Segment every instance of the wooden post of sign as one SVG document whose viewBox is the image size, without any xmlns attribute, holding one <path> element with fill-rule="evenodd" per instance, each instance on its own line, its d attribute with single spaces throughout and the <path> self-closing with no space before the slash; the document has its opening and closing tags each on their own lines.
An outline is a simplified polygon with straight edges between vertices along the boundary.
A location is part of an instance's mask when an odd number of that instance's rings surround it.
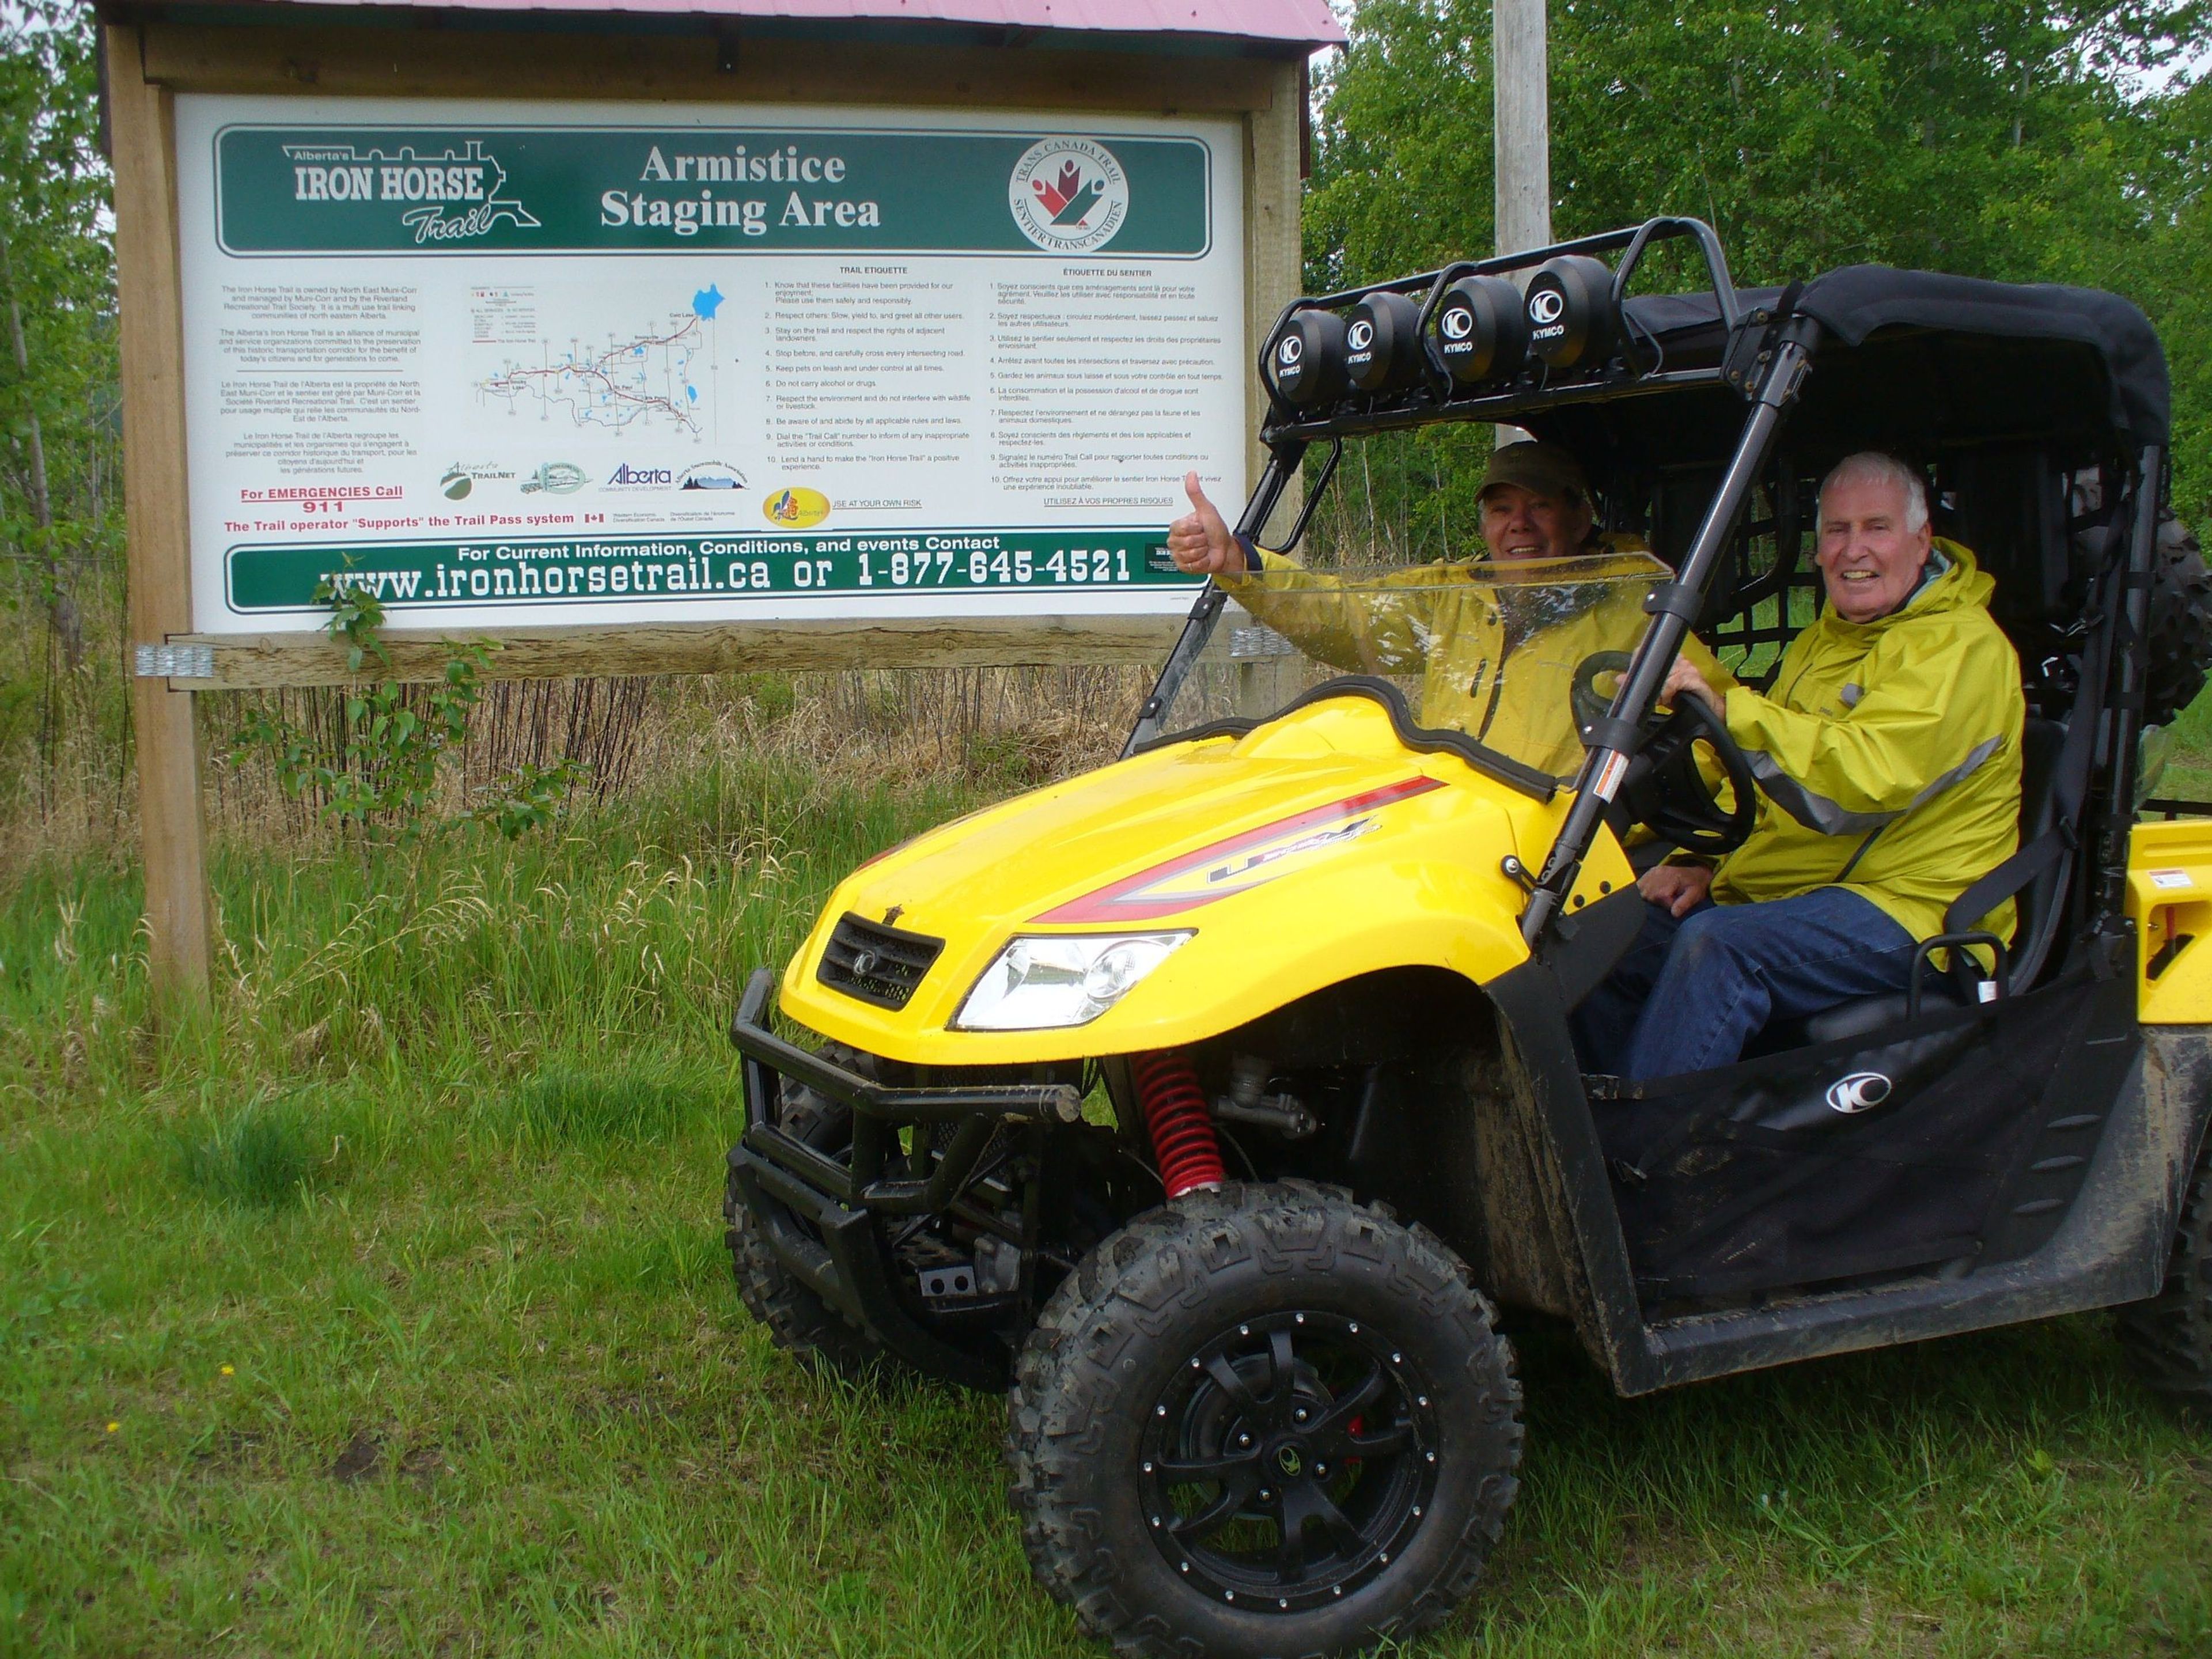
<svg viewBox="0 0 2212 1659">
<path fill-rule="evenodd" d="M 1548 135 L 1548 73 L 1546 0 L 1493 0 L 1494 204 L 1497 252 L 1504 254 L 1544 246 L 1551 242 Z"/>
<path fill-rule="evenodd" d="M 138 780 L 150 988 L 157 1020 L 168 1021 L 208 1006 L 210 966 L 204 829 L 193 696 L 137 663 L 138 647 L 161 645 L 191 628 L 180 289 L 175 225 L 176 162 L 170 94 L 144 80 L 138 29 L 112 25 L 106 29 L 115 208 L 125 454 L 131 690 Z"/>
</svg>

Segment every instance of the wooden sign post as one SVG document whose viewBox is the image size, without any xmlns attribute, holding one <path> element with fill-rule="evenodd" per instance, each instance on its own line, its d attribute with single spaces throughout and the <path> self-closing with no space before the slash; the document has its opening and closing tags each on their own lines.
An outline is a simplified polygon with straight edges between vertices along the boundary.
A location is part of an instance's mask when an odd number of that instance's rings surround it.
<svg viewBox="0 0 2212 1659">
<path fill-rule="evenodd" d="M 1093 0 L 1073 27 L 1049 0 L 937 0 L 925 22 L 902 0 L 664 0 L 623 12 L 484 0 L 434 9 L 331 3 L 118 9 L 103 23 L 117 211 L 134 690 L 152 977 L 163 1011 L 206 1000 L 210 915 L 193 695 L 202 690 L 345 682 L 344 653 L 318 627 L 334 584 L 380 596 L 392 678 L 436 678 L 457 640 L 496 638 L 499 676 L 1148 659 L 1165 650 L 1191 596 L 1159 543 L 1188 465 L 1232 500 L 1258 469 L 1260 337 L 1297 287 L 1306 54 L 1341 37 L 1322 0 Z"/>
</svg>

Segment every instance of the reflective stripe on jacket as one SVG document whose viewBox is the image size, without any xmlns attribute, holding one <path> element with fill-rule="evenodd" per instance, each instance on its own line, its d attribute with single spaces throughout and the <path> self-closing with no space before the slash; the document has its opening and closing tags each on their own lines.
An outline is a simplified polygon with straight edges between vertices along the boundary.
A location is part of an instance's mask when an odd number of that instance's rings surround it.
<svg viewBox="0 0 2212 1659">
<path fill-rule="evenodd" d="M 1762 786 L 1758 819 L 1750 840 L 1718 862 L 1712 896 L 1722 903 L 1779 900 L 1836 884 L 1863 895 L 1920 939 L 1942 932 L 1944 910 L 1972 883 L 2014 853 L 2017 843 L 2024 705 L 2017 654 L 1986 608 L 1994 584 L 1963 546 L 1937 539 L 1949 566 L 1893 614 L 1866 623 L 1848 623 L 1827 609 L 1787 647 L 1768 694 L 1737 685 L 1723 696 L 1727 725 Z M 2009 898 L 1979 925 L 2008 939 L 2014 915 Z"/>
</svg>

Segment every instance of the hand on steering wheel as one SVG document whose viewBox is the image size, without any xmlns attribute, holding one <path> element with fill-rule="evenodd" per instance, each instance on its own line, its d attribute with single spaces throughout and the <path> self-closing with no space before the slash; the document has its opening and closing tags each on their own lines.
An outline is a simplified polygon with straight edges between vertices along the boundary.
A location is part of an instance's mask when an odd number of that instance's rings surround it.
<svg viewBox="0 0 2212 1659">
<path fill-rule="evenodd" d="M 1641 722 L 1641 740 L 1616 798 L 1629 817 L 1684 850 L 1710 855 L 1730 851 L 1747 839 L 1756 818 L 1756 786 L 1747 759 L 1728 732 L 1720 714 L 1703 698 L 1686 691 L 1679 694 L 1670 712 L 1653 708 Z M 1577 666 L 1570 701 L 1579 729 L 1610 711 L 1611 698 L 1597 688 L 1599 677 L 1624 673 L 1632 660 L 1627 652 L 1595 652 Z M 1711 744 L 1719 758 L 1733 800 L 1724 811 L 1697 763 L 1694 748 L 1700 739 Z"/>
</svg>

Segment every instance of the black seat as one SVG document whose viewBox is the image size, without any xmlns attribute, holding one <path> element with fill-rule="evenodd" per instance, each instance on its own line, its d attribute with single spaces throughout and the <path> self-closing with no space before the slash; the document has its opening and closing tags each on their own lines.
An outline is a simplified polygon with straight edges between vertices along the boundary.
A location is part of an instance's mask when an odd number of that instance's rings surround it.
<svg viewBox="0 0 2212 1659">
<path fill-rule="evenodd" d="M 2072 860 L 2063 856 L 2047 862 L 2015 896 L 2016 919 L 2008 966 L 2011 990 L 2030 989 L 2047 956 L 2060 919 L 2063 886 Z M 1907 1018 L 1908 995 L 1899 992 L 1850 1000 L 1801 1019 L 1776 1022 L 1761 1032 L 1750 1051 L 1762 1053 L 1861 1036 Z M 2055 784 L 2067 728 L 2060 722 L 2029 718 L 2023 729 L 2019 847 L 2026 848 L 2054 828 L 2058 807 Z M 1923 1003 L 1930 994 L 1956 1003 L 1957 988 L 1950 977 L 1930 975 L 1923 988 Z M 1972 929 L 1980 918 L 1967 918 L 1959 925 Z"/>
</svg>

